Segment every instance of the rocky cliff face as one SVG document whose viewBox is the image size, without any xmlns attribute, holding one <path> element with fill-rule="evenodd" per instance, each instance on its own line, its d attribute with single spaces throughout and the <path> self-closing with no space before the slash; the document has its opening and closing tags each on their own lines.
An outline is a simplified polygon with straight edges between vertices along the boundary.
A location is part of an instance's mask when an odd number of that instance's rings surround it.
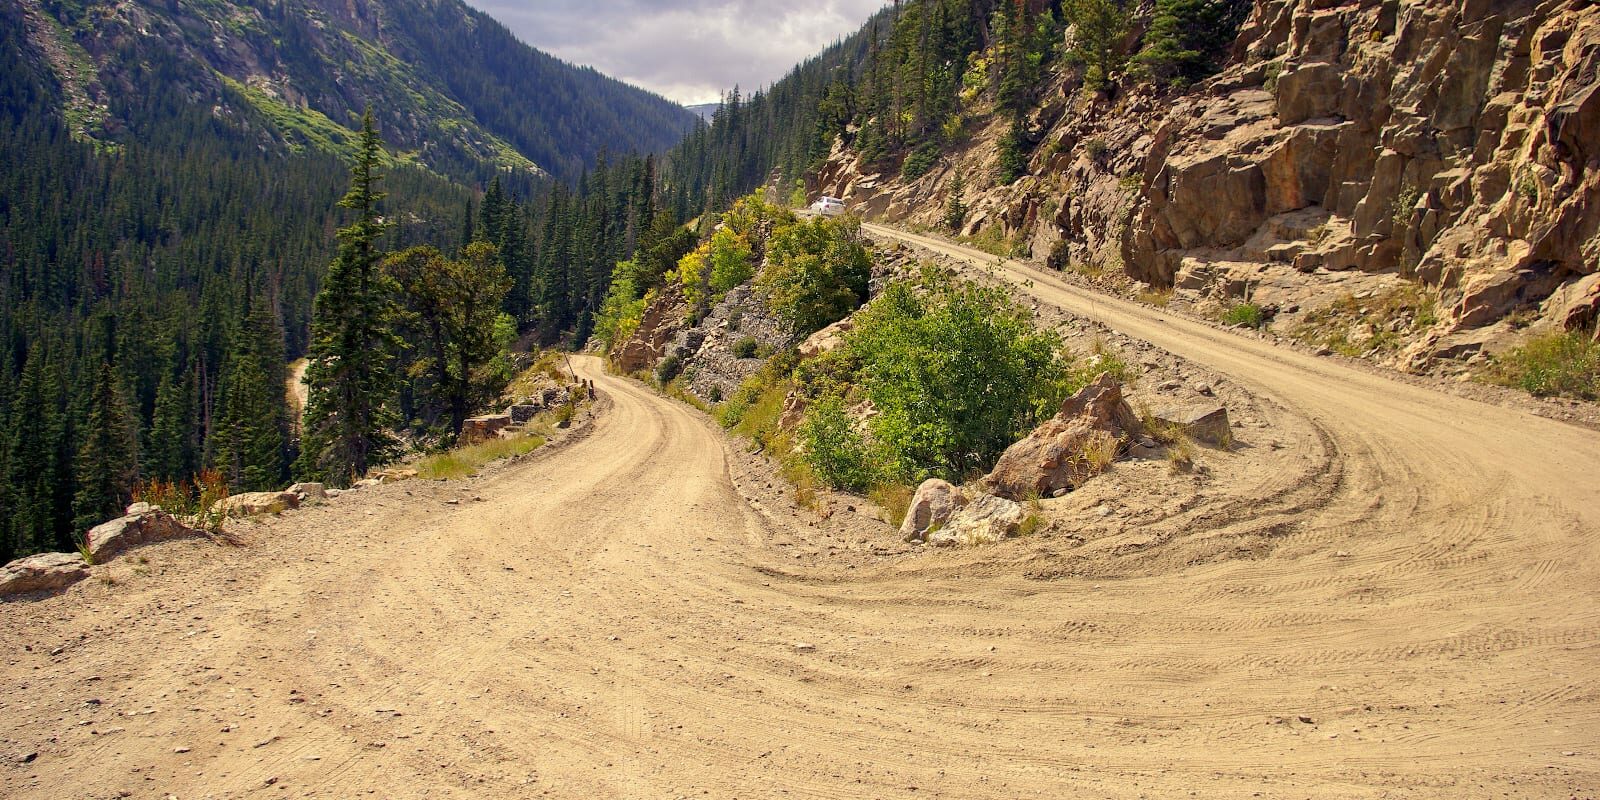
<svg viewBox="0 0 1600 800">
<path fill-rule="evenodd" d="M 1401 362 L 1416 369 L 1436 355 L 1460 353 L 1462 340 L 1484 340 L 1483 329 L 1513 313 L 1524 324 L 1592 330 L 1600 307 L 1600 7 L 1585 0 L 1534 2 L 1347 0 L 1260 0 L 1237 38 L 1222 73 L 1180 95 L 1135 90 L 1114 99 L 1084 91 L 1072 70 L 1060 72 L 1029 124 L 1037 142 L 1030 175 L 1009 186 L 983 185 L 992 168 L 996 125 L 914 184 L 862 173 L 845 153 L 836 153 L 820 176 L 818 189 L 843 195 L 869 214 L 932 223 L 942 214 L 926 198 L 941 198 L 957 173 L 968 183 L 966 233 L 993 226 L 1053 265 L 1111 265 L 1148 284 L 1213 295 L 1281 294 L 1288 313 L 1316 304 L 1318 286 L 1345 281 L 1350 273 L 1395 276 L 1420 283 L 1438 304 L 1437 323 L 1419 328 Z"/>
</svg>

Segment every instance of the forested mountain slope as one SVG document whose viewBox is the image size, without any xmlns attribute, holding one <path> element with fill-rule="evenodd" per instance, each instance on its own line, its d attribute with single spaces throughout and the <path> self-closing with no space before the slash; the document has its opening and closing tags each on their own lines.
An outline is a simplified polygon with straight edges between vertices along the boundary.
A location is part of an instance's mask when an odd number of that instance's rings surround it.
<svg viewBox="0 0 1600 800">
<path fill-rule="evenodd" d="M 201 109 L 237 136 L 268 149 L 314 149 L 348 155 L 356 120 L 368 105 L 398 158 L 453 177 L 484 179 L 493 168 L 541 172 L 572 180 L 602 152 L 653 152 L 674 145 L 697 121 L 693 114 L 668 100 L 526 47 L 499 23 L 455 0 L 261 0 L 113 2 L 94 0 L 4 1 L 12 21 L 24 33 L 15 44 L 40 75 L 59 88 L 58 102 L 75 136 L 112 146 L 134 140 L 149 143 L 184 106 Z"/>
<path fill-rule="evenodd" d="M 512 283 L 502 307 L 508 327 L 551 339 L 582 326 L 608 284 L 611 265 L 627 257 L 652 226 L 653 164 L 641 151 L 663 149 L 697 121 L 688 111 L 588 70 L 574 69 L 517 43 L 497 24 L 457 3 L 230 5 L 219 3 L 38 4 L 0 0 L 0 561 L 43 549 L 67 550 L 118 498 L 84 489 L 107 480 L 124 495 L 135 482 L 180 481 L 217 466 L 236 492 L 286 482 L 297 442 L 282 396 L 284 364 L 307 351 L 312 306 L 349 213 L 335 205 L 346 188 L 361 109 L 370 105 L 387 148 L 382 154 L 383 252 L 428 244 L 453 256 L 471 239 L 491 241 Z M 439 420 L 427 398 L 406 396 L 396 424 L 427 433 Z M 415 347 L 394 370 L 424 358 Z"/>
</svg>

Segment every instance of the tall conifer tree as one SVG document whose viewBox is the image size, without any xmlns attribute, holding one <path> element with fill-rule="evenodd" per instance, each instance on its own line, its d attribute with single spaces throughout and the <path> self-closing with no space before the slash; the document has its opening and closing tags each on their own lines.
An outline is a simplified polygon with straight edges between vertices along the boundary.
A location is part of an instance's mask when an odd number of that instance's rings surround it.
<svg viewBox="0 0 1600 800">
<path fill-rule="evenodd" d="M 215 450 L 214 464 L 235 491 L 263 491 L 281 487 L 286 477 L 289 431 L 286 396 L 287 372 L 282 333 L 271 310 L 258 299 L 235 338 L 235 347 L 222 381 L 219 420 L 212 439 Z"/>
<path fill-rule="evenodd" d="M 389 283 L 380 267 L 379 239 L 388 224 L 380 217 L 378 205 L 385 195 L 377 189 L 382 147 L 369 110 L 365 115 L 350 189 L 339 205 L 356 213 L 355 221 L 338 231 L 339 249 L 315 301 L 307 382 L 310 388 L 298 473 L 346 486 L 394 453 L 397 443 L 392 431 L 395 387 L 389 362 L 397 344 L 390 327 L 391 303 Z"/>
<path fill-rule="evenodd" d="M 102 363 L 94 382 L 82 440 L 75 463 L 77 483 L 73 502 L 74 528 L 80 532 L 120 515 L 125 505 L 130 501 L 134 485 L 138 478 L 138 457 L 135 424 L 121 390 L 117 374 L 108 363 Z"/>
</svg>

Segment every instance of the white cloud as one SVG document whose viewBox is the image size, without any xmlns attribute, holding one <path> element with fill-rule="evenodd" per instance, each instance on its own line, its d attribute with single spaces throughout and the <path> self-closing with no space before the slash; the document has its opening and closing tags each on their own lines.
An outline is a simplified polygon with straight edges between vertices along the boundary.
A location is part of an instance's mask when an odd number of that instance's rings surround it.
<svg viewBox="0 0 1600 800">
<path fill-rule="evenodd" d="M 799 62 L 858 29 L 885 0 L 785 0 L 776 3 L 753 0 L 672 0 L 650 3 L 633 0 L 467 0 L 471 4 L 493 15 L 529 44 L 571 62 L 593 66 L 600 71 L 685 103 L 713 102 L 735 84 L 748 91 L 770 85 Z"/>
</svg>

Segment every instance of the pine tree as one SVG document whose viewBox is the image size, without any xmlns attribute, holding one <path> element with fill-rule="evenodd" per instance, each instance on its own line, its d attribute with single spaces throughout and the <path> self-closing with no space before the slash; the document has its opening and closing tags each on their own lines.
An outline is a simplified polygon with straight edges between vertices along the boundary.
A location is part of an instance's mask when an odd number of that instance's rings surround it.
<svg viewBox="0 0 1600 800">
<path fill-rule="evenodd" d="M 123 396 L 117 375 L 109 363 L 102 363 L 94 383 L 82 441 L 75 461 L 76 487 L 73 501 L 74 529 L 80 532 L 120 515 L 131 498 L 133 488 L 138 478 L 138 457 L 135 425 Z"/>
<path fill-rule="evenodd" d="M 6 545 L 13 558 L 52 549 L 57 543 L 64 501 L 70 502 L 70 481 L 57 481 L 64 477 L 65 423 L 59 404 L 59 375 L 46 365 L 42 347 L 36 347 L 26 360 L 15 397 L 8 439 L 13 444 L 8 460 L 6 505 L 10 514 Z"/>
<path fill-rule="evenodd" d="M 476 242 L 468 246 L 461 260 L 448 259 L 430 245 L 409 249 L 386 259 L 385 268 L 393 277 L 405 304 L 400 317 L 414 351 L 411 374 L 429 381 L 416 383 L 422 390 L 418 401 L 447 415 L 452 434 L 459 433 L 467 416 L 480 404 L 491 399 L 503 388 L 506 376 L 490 368 L 504 343 L 499 340 L 501 303 L 511 284 L 492 243 Z"/>
<path fill-rule="evenodd" d="M 378 203 L 386 196 L 375 188 L 382 177 L 377 171 L 383 150 L 369 111 L 365 115 L 350 189 L 339 205 L 356 213 L 356 220 L 338 231 L 339 249 L 315 301 L 307 382 L 310 388 L 298 474 L 319 477 L 336 486 L 345 486 L 394 453 L 398 444 L 392 432 L 395 385 L 388 365 L 397 344 L 390 328 L 390 294 L 388 282 L 379 265 L 378 240 L 388 225 L 378 214 Z"/>
<path fill-rule="evenodd" d="M 179 481 L 187 478 L 196 472 L 198 450 L 196 436 L 198 425 L 196 406 L 197 390 L 194 371 L 184 364 L 174 364 L 165 371 L 158 386 L 155 409 L 146 450 L 146 471 L 151 477 L 167 481 Z"/>
<path fill-rule="evenodd" d="M 258 300 L 235 339 L 236 344 L 221 384 L 219 421 L 211 442 L 215 452 L 213 463 L 234 491 L 263 491 L 281 488 L 286 478 L 289 432 L 286 391 L 287 373 L 282 334 L 271 311 Z"/>
</svg>

